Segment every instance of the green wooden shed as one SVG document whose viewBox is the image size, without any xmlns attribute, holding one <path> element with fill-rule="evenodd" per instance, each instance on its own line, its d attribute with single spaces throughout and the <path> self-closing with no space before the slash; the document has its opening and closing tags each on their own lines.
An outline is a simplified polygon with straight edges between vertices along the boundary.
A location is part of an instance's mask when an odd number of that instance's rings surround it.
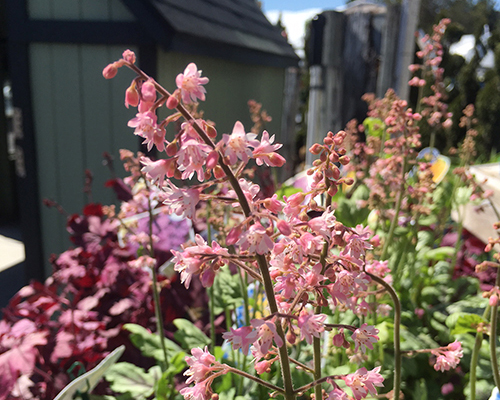
<svg viewBox="0 0 500 400">
<path fill-rule="evenodd" d="M 236 120 L 240 120 L 250 129 L 247 101 L 251 99 L 261 102 L 273 119 L 267 129 L 281 140 L 290 143 L 286 110 L 293 97 L 294 79 L 299 59 L 276 27 L 268 22 L 255 0 L 0 0 L 6 7 L 8 72 L 12 87 L 15 124 L 20 127 L 14 143 L 19 150 L 17 185 L 22 233 L 26 250 L 25 277 L 42 279 L 50 273 L 48 259 L 52 253 L 60 253 L 70 246 L 63 216 L 41 204 L 44 198 L 52 199 L 61 204 L 68 213 L 79 213 L 87 200 L 83 191 L 87 169 L 94 173 L 93 201 L 110 204 L 115 198 L 103 185 L 110 176 L 102 161 L 103 151 L 114 155 L 119 169 L 119 148 L 139 150 L 139 142 L 126 125 L 135 112 L 123 106 L 124 91 L 133 77 L 132 72 L 122 70 L 115 79 L 106 82 L 100 74 L 104 66 L 120 57 L 124 49 L 129 48 L 137 53 L 140 67 L 170 89 L 174 89 L 175 77 L 190 62 L 195 62 L 209 79 L 207 100 L 201 105 L 206 117 L 216 122 L 219 132 L 229 132 Z"/>
</svg>

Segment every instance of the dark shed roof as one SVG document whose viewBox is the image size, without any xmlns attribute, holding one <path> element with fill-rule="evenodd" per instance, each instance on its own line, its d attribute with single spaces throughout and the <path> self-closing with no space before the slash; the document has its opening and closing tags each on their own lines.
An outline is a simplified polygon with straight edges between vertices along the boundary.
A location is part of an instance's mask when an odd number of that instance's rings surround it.
<svg viewBox="0 0 500 400">
<path fill-rule="evenodd" d="M 122 0 L 137 17 L 139 23 L 162 45 L 165 50 L 194 53 L 219 57 L 236 61 L 283 67 L 297 65 L 299 59 L 291 46 L 281 34 L 278 28 L 272 25 L 265 17 L 255 0 Z"/>
</svg>

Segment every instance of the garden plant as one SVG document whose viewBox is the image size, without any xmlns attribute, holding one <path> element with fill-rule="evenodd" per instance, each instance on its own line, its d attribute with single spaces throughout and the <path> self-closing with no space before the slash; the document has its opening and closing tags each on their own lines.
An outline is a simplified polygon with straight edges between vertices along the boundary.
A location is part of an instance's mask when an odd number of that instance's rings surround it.
<svg viewBox="0 0 500 400">
<path fill-rule="evenodd" d="M 490 201 L 491 193 L 483 191 L 468 169 L 473 160 L 475 138 L 473 106 L 466 107 L 461 123 L 468 134 L 453 159 L 458 166 L 447 175 L 432 139 L 428 149 L 422 151 L 418 125 L 427 124 L 435 131 L 448 129 L 452 119 L 444 102 L 440 41 L 448 21 L 442 21 L 427 38 L 421 65 L 410 66 L 417 75 L 409 83 L 421 88 L 416 112 L 390 90 L 382 100 L 367 94 L 368 116 L 361 124 L 353 120 L 344 131 L 326 133 L 324 140 L 308 149 L 318 157 L 307 171 L 307 189 L 283 185 L 272 195 L 251 180 L 259 169 L 282 167 L 286 160 L 277 152 L 281 146 L 267 131 L 249 132 L 237 121 L 231 133 L 219 134 L 212 123 L 202 118 L 197 102 L 205 100 L 207 79 L 193 62 L 176 79 L 176 89 L 171 93 L 137 67 L 134 53 L 129 50 L 103 70 L 104 78 L 111 79 L 125 66 L 137 73 L 124 95 L 126 107 L 137 107 L 137 115 L 128 124 L 150 152 L 154 148 L 164 156 L 156 159 L 122 150 L 128 178 L 111 181 L 122 202 L 119 210 L 94 204 L 84 209 L 84 216 L 70 218 L 69 226 L 76 248 L 53 260 L 57 272 L 45 283 L 24 288 L 11 302 L 0 325 L 0 399 L 49 398 L 68 385 L 57 399 L 69 399 L 75 395 L 85 399 L 298 399 L 357 400 L 366 398 L 411 399 L 486 399 L 500 383 L 497 344 L 499 277 L 499 255 L 490 256 L 500 239 L 492 238 L 485 248 L 463 234 L 463 207 L 470 202 Z M 107 354 L 125 342 L 127 359 L 116 362 L 116 355 L 94 368 Z M 255 123 L 263 124 L 269 117 L 252 102 Z M 87 372 L 76 387 L 67 370 Z M 172 138 L 165 133 L 168 123 L 178 127 Z M 165 119 L 158 118 L 160 108 L 171 110 Z M 108 381 L 90 385 L 90 376 Z M 451 221 L 450 212 L 458 214 L 458 222 Z M 465 264 L 477 270 L 464 272 Z M 18 354 L 27 354 L 20 364 Z"/>
</svg>

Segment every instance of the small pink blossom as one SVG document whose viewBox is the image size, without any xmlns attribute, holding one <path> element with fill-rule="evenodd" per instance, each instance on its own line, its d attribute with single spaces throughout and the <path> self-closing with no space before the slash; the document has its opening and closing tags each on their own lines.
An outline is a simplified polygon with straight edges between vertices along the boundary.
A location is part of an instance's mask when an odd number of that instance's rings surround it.
<svg viewBox="0 0 500 400">
<path fill-rule="evenodd" d="M 225 332 L 222 337 L 232 343 L 233 350 L 236 350 L 241 348 L 244 354 L 248 354 L 249 348 L 257 339 L 258 332 L 249 326 L 245 326 L 235 329 L 231 327 L 231 332 Z"/>
<path fill-rule="evenodd" d="M 349 398 L 345 392 L 339 388 L 335 388 L 332 392 L 329 393 L 327 400 L 349 400 Z"/>
<path fill-rule="evenodd" d="M 351 337 L 355 343 L 355 349 L 356 353 L 360 348 L 363 353 L 366 353 L 366 348 L 373 349 L 373 343 L 375 343 L 380 339 L 376 335 L 380 331 L 373 326 L 369 326 L 365 323 L 360 327 L 355 330 Z"/>
<path fill-rule="evenodd" d="M 181 189 L 174 185 L 168 178 L 166 181 L 167 184 L 164 188 L 164 199 L 163 203 L 167 206 L 170 214 L 175 213 L 176 215 L 186 217 L 191 219 L 195 216 L 196 205 L 199 203 L 200 193 L 198 189 Z"/>
<path fill-rule="evenodd" d="M 301 340 L 305 339 L 308 344 L 312 344 L 313 336 L 319 338 L 321 333 L 324 331 L 324 324 L 323 324 L 327 317 L 325 314 L 314 314 L 310 312 L 304 310 L 301 314 L 298 319 L 298 326 L 300 329 L 301 336 Z"/>
<path fill-rule="evenodd" d="M 366 368 L 362 368 L 356 371 L 355 373 L 344 376 L 343 379 L 348 387 L 352 390 L 354 398 L 357 400 L 364 398 L 369 394 L 376 396 L 377 392 L 375 387 L 383 387 L 383 383 L 382 383 L 384 379 L 379 372 L 381 367 L 379 366 L 368 372 Z"/>
<path fill-rule="evenodd" d="M 260 143 L 255 138 L 256 135 L 252 133 L 246 133 L 243 124 L 239 121 L 237 121 L 234 126 L 231 135 L 223 134 L 222 144 L 224 142 L 224 156 L 228 158 L 230 164 L 232 165 L 236 164 L 238 159 L 246 163 L 252 155 L 252 151 L 250 146 L 255 147 Z"/>
<path fill-rule="evenodd" d="M 140 162 L 145 166 L 140 170 L 144 173 L 154 182 L 158 182 L 158 186 L 162 187 L 165 181 L 165 176 L 170 177 L 174 175 L 170 173 L 171 169 L 170 166 L 171 160 L 164 159 L 160 159 L 156 161 L 153 161 L 147 157 L 140 157 Z"/>
<path fill-rule="evenodd" d="M 155 144 L 159 151 L 165 151 L 165 130 L 157 125 L 157 115 L 150 111 L 145 112 L 139 112 L 133 119 L 128 122 L 129 127 L 135 128 L 134 134 L 144 138 L 143 144 L 146 144 L 149 152 Z"/>
<path fill-rule="evenodd" d="M 261 140 L 257 147 L 253 151 L 253 156 L 256 160 L 257 165 L 263 165 L 281 167 L 286 161 L 283 157 L 274 152 L 282 147 L 282 144 L 273 144 L 275 136 L 274 134 L 270 139 L 268 131 L 263 131 Z"/>
<path fill-rule="evenodd" d="M 443 372 L 452 369 L 456 368 L 460 361 L 463 355 L 463 352 L 461 346 L 461 342 L 455 341 L 447 346 L 447 347 L 434 350 L 430 352 L 436 356 L 437 356 L 436 362 L 434 366 L 434 370 Z"/>
<path fill-rule="evenodd" d="M 268 353 L 272 344 L 273 340 L 279 348 L 284 344 L 281 337 L 277 334 L 275 324 L 273 320 L 263 321 L 264 320 L 253 319 L 250 324 L 257 330 L 258 334 L 258 340 L 260 351 L 264 355 Z"/>
<path fill-rule="evenodd" d="M 251 225 L 248 231 L 244 232 L 240 239 L 237 243 L 243 251 L 248 250 L 249 253 L 256 253 L 262 255 L 267 253 L 273 249 L 273 242 L 267 234 L 266 229 L 258 222 L 252 225 Z"/>
<path fill-rule="evenodd" d="M 205 96 L 206 90 L 202 85 L 208 84 L 209 79 L 205 77 L 201 77 L 202 71 L 197 69 L 196 64 L 190 62 L 182 74 L 177 75 L 176 80 L 176 86 L 180 89 L 183 102 L 187 104 L 195 102 L 199 99 L 203 101 L 205 100 Z"/>
</svg>

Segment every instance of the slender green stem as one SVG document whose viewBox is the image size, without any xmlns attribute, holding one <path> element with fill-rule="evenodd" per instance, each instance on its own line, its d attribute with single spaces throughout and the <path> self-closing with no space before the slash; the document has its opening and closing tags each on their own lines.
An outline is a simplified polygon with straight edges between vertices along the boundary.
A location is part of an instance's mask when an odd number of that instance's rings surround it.
<svg viewBox="0 0 500 400">
<path fill-rule="evenodd" d="M 500 377 L 498 361 L 497 356 L 497 336 L 498 314 L 498 304 L 494 304 L 496 305 L 491 306 L 490 331 L 489 339 L 490 343 L 490 354 L 492 370 L 494 381 L 496 386 L 500 391 Z M 495 287 L 500 287 L 500 269 L 497 269 L 497 274 L 496 278 Z"/>
<path fill-rule="evenodd" d="M 470 394 L 470 400 L 476 400 L 476 383 L 477 377 L 476 373 L 479 356 L 479 354 L 483 339 L 483 332 L 478 332 L 476 336 L 474 346 L 472 350 L 470 368 L 469 378 Z M 488 305 L 485 310 L 483 314 L 483 319 L 486 319 L 488 315 L 490 310 L 490 306 Z"/>
<path fill-rule="evenodd" d="M 285 394 L 284 393 L 283 389 L 270 383 L 250 374 L 247 373 L 238 369 L 225 365 L 227 368 L 228 372 L 231 372 L 254 381 L 263 386 L 264 386 L 281 394 Z"/>
<path fill-rule="evenodd" d="M 393 398 L 399 399 L 401 388 L 401 379 L 402 355 L 400 345 L 400 336 L 401 314 L 401 303 L 396 292 L 392 286 L 379 277 L 369 273 L 366 274 L 371 277 L 370 278 L 384 287 L 392 298 L 394 305 L 394 375 L 393 394 Z"/>
<path fill-rule="evenodd" d="M 157 329 L 157 333 L 160 337 L 160 342 L 162 351 L 164 358 L 164 365 L 163 372 L 167 370 L 169 365 L 168 357 L 164 339 L 165 338 L 164 325 L 160 302 L 160 297 L 158 287 L 158 279 L 155 265 L 151 268 L 152 272 L 152 285 L 154 304 L 156 321 Z M 154 259 L 153 223 L 154 219 L 153 209 L 150 198 L 148 195 L 149 233 L 149 247 L 148 251 L 150 256 Z M 148 186 L 147 179 L 144 180 Z"/>
</svg>

